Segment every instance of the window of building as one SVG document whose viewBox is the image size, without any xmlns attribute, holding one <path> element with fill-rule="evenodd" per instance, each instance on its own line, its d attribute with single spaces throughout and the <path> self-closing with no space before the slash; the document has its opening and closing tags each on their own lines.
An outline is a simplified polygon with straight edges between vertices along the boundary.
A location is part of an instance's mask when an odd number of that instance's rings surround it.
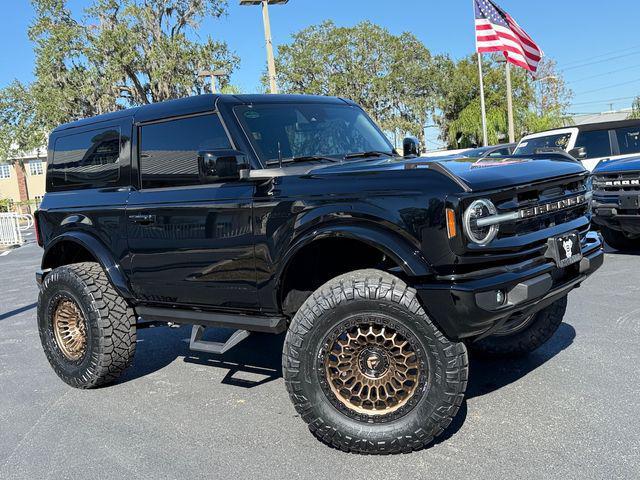
<svg viewBox="0 0 640 480">
<path fill-rule="evenodd" d="M 596 158 L 610 156 L 612 153 L 608 130 L 596 130 L 592 131 L 583 131 L 579 133 L 576 141 L 575 148 L 584 147 L 586 151 L 586 158 Z"/>
<path fill-rule="evenodd" d="M 60 137 L 55 141 L 53 160 L 48 170 L 49 185 L 54 188 L 99 188 L 115 184 L 119 178 L 119 161 L 121 142 L 119 127 L 111 127 L 103 129 L 96 130 Z"/>
<path fill-rule="evenodd" d="M 631 154 L 640 152 L 640 125 L 632 127 L 620 128 L 616 129 L 616 134 L 620 151 L 620 154 Z"/>
<path fill-rule="evenodd" d="M 10 178 L 10 165 L 6 164 L 2 164 L 1 166 L 0 164 L 0 179 L 5 179 Z"/>
<path fill-rule="evenodd" d="M 30 175 L 42 175 L 43 173 L 43 162 L 39 160 L 33 160 L 28 163 L 29 165 L 29 171 Z"/>
<path fill-rule="evenodd" d="M 156 188 L 174 186 L 199 184 L 198 151 L 208 151 L 231 148 L 231 144 L 219 119 L 215 113 L 161 122 L 142 126 L 140 130 L 140 163 L 142 188 Z"/>
</svg>

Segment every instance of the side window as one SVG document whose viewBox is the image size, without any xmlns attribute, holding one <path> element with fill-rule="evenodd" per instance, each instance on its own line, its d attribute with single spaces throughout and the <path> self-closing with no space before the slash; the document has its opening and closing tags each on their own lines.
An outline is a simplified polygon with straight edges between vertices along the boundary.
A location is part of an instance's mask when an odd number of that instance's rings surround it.
<svg viewBox="0 0 640 480">
<path fill-rule="evenodd" d="M 583 131 L 579 133 L 576 141 L 575 148 L 582 147 L 586 148 L 586 158 L 594 158 L 611 156 L 612 154 L 608 130 L 597 130 L 593 131 Z"/>
<path fill-rule="evenodd" d="M 119 178 L 119 162 L 121 146 L 121 137 L 119 127 L 104 128 L 60 137 L 55 141 L 52 163 L 48 166 L 48 185 L 54 189 L 95 188 L 105 187 L 116 184 Z"/>
<path fill-rule="evenodd" d="M 230 149 L 231 145 L 224 129 L 216 114 L 208 114 L 179 119 L 144 125 L 140 128 L 140 165 L 142 188 L 154 188 L 200 184 L 197 157 L 199 151 L 207 150 Z"/>
<path fill-rule="evenodd" d="M 510 156 L 510 153 L 508 148 L 503 148 L 498 150 L 497 150 L 489 154 L 488 156 L 491 157 Z"/>
<path fill-rule="evenodd" d="M 640 125 L 636 126 L 616 129 L 616 134 L 621 155 L 636 153 L 640 152 Z"/>
</svg>

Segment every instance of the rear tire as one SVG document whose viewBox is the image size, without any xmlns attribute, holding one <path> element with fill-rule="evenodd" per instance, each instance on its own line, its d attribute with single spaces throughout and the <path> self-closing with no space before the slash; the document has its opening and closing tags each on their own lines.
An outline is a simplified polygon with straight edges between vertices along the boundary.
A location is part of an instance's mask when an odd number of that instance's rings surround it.
<svg viewBox="0 0 640 480">
<path fill-rule="evenodd" d="M 602 227 L 601 232 L 607 244 L 619 251 L 627 251 L 637 249 L 640 247 L 640 239 L 633 239 L 628 237 L 621 231 L 611 229 L 607 227 Z"/>
<path fill-rule="evenodd" d="M 306 300 L 293 319 L 286 336 L 283 353 L 283 374 L 289 394 L 296 409 L 316 437 L 327 444 L 344 451 L 371 454 L 408 452 L 426 447 L 449 425 L 462 403 L 468 376 L 468 360 L 464 343 L 449 341 L 431 321 L 417 300 L 415 291 L 398 278 L 379 270 L 359 270 L 334 278 L 318 289 Z"/>
<path fill-rule="evenodd" d="M 567 306 L 567 296 L 565 296 L 525 320 L 521 323 L 509 324 L 509 322 L 503 326 L 502 330 L 482 339 L 469 344 L 470 349 L 474 352 L 490 356 L 522 356 L 528 354 L 538 348 L 551 338 L 562 322 Z"/>
<path fill-rule="evenodd" d="M 85 262 L 56 268 L 44 278 L 38 301 L 38 324 L 40 337 L 46 356 L 57 375 L 65 382 L 73 387 L 87 389 L 113 382 L 128 367 L 134 356 L 136 341 L 136 320 L 133 310 L 111 285 L 101 266 L 97 263 Z"/>
</svg>

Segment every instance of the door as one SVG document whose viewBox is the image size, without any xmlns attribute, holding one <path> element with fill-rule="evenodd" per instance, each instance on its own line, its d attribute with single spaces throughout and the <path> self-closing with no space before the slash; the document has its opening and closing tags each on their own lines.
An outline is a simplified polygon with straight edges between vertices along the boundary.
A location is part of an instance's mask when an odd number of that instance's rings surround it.
<svg viewBox="0 0 640 480">
<path fill-rule="evenodd" d="M 251 183 L 240 181 L 221 181 L 217 183 L 201 184 L 198 173 L 197 151 L 232 148 L 217 114 L 210 113 L 141 125 L 138 129 L 140 189 L 131 193 L 127 209 L 129 250 L 131 255 L 131 283 L 135 293 L 142 301 L 171 306 L 199 306 L 229 310 L 258 309 L 254 252 L 254 236 L 252 226 L 252 202 L 254 187 Z"/>
</svg>

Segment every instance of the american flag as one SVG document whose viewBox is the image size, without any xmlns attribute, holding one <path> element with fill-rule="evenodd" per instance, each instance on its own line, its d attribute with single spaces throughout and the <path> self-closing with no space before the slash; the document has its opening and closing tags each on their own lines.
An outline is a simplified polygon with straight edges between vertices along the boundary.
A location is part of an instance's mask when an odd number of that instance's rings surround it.
<svg viewBox="0 0 640 480">
<path fill-rule="evenodd" d="M 503 52 L 507 61 L 535 73 L 542 56 L 543 52 L 531 38 L 517 23 L 514 19 L 491 0 L 474 0 L 475 12 L 476 40 L 476 49 L 478 53 L 497 52 Z"/>
</svg>

